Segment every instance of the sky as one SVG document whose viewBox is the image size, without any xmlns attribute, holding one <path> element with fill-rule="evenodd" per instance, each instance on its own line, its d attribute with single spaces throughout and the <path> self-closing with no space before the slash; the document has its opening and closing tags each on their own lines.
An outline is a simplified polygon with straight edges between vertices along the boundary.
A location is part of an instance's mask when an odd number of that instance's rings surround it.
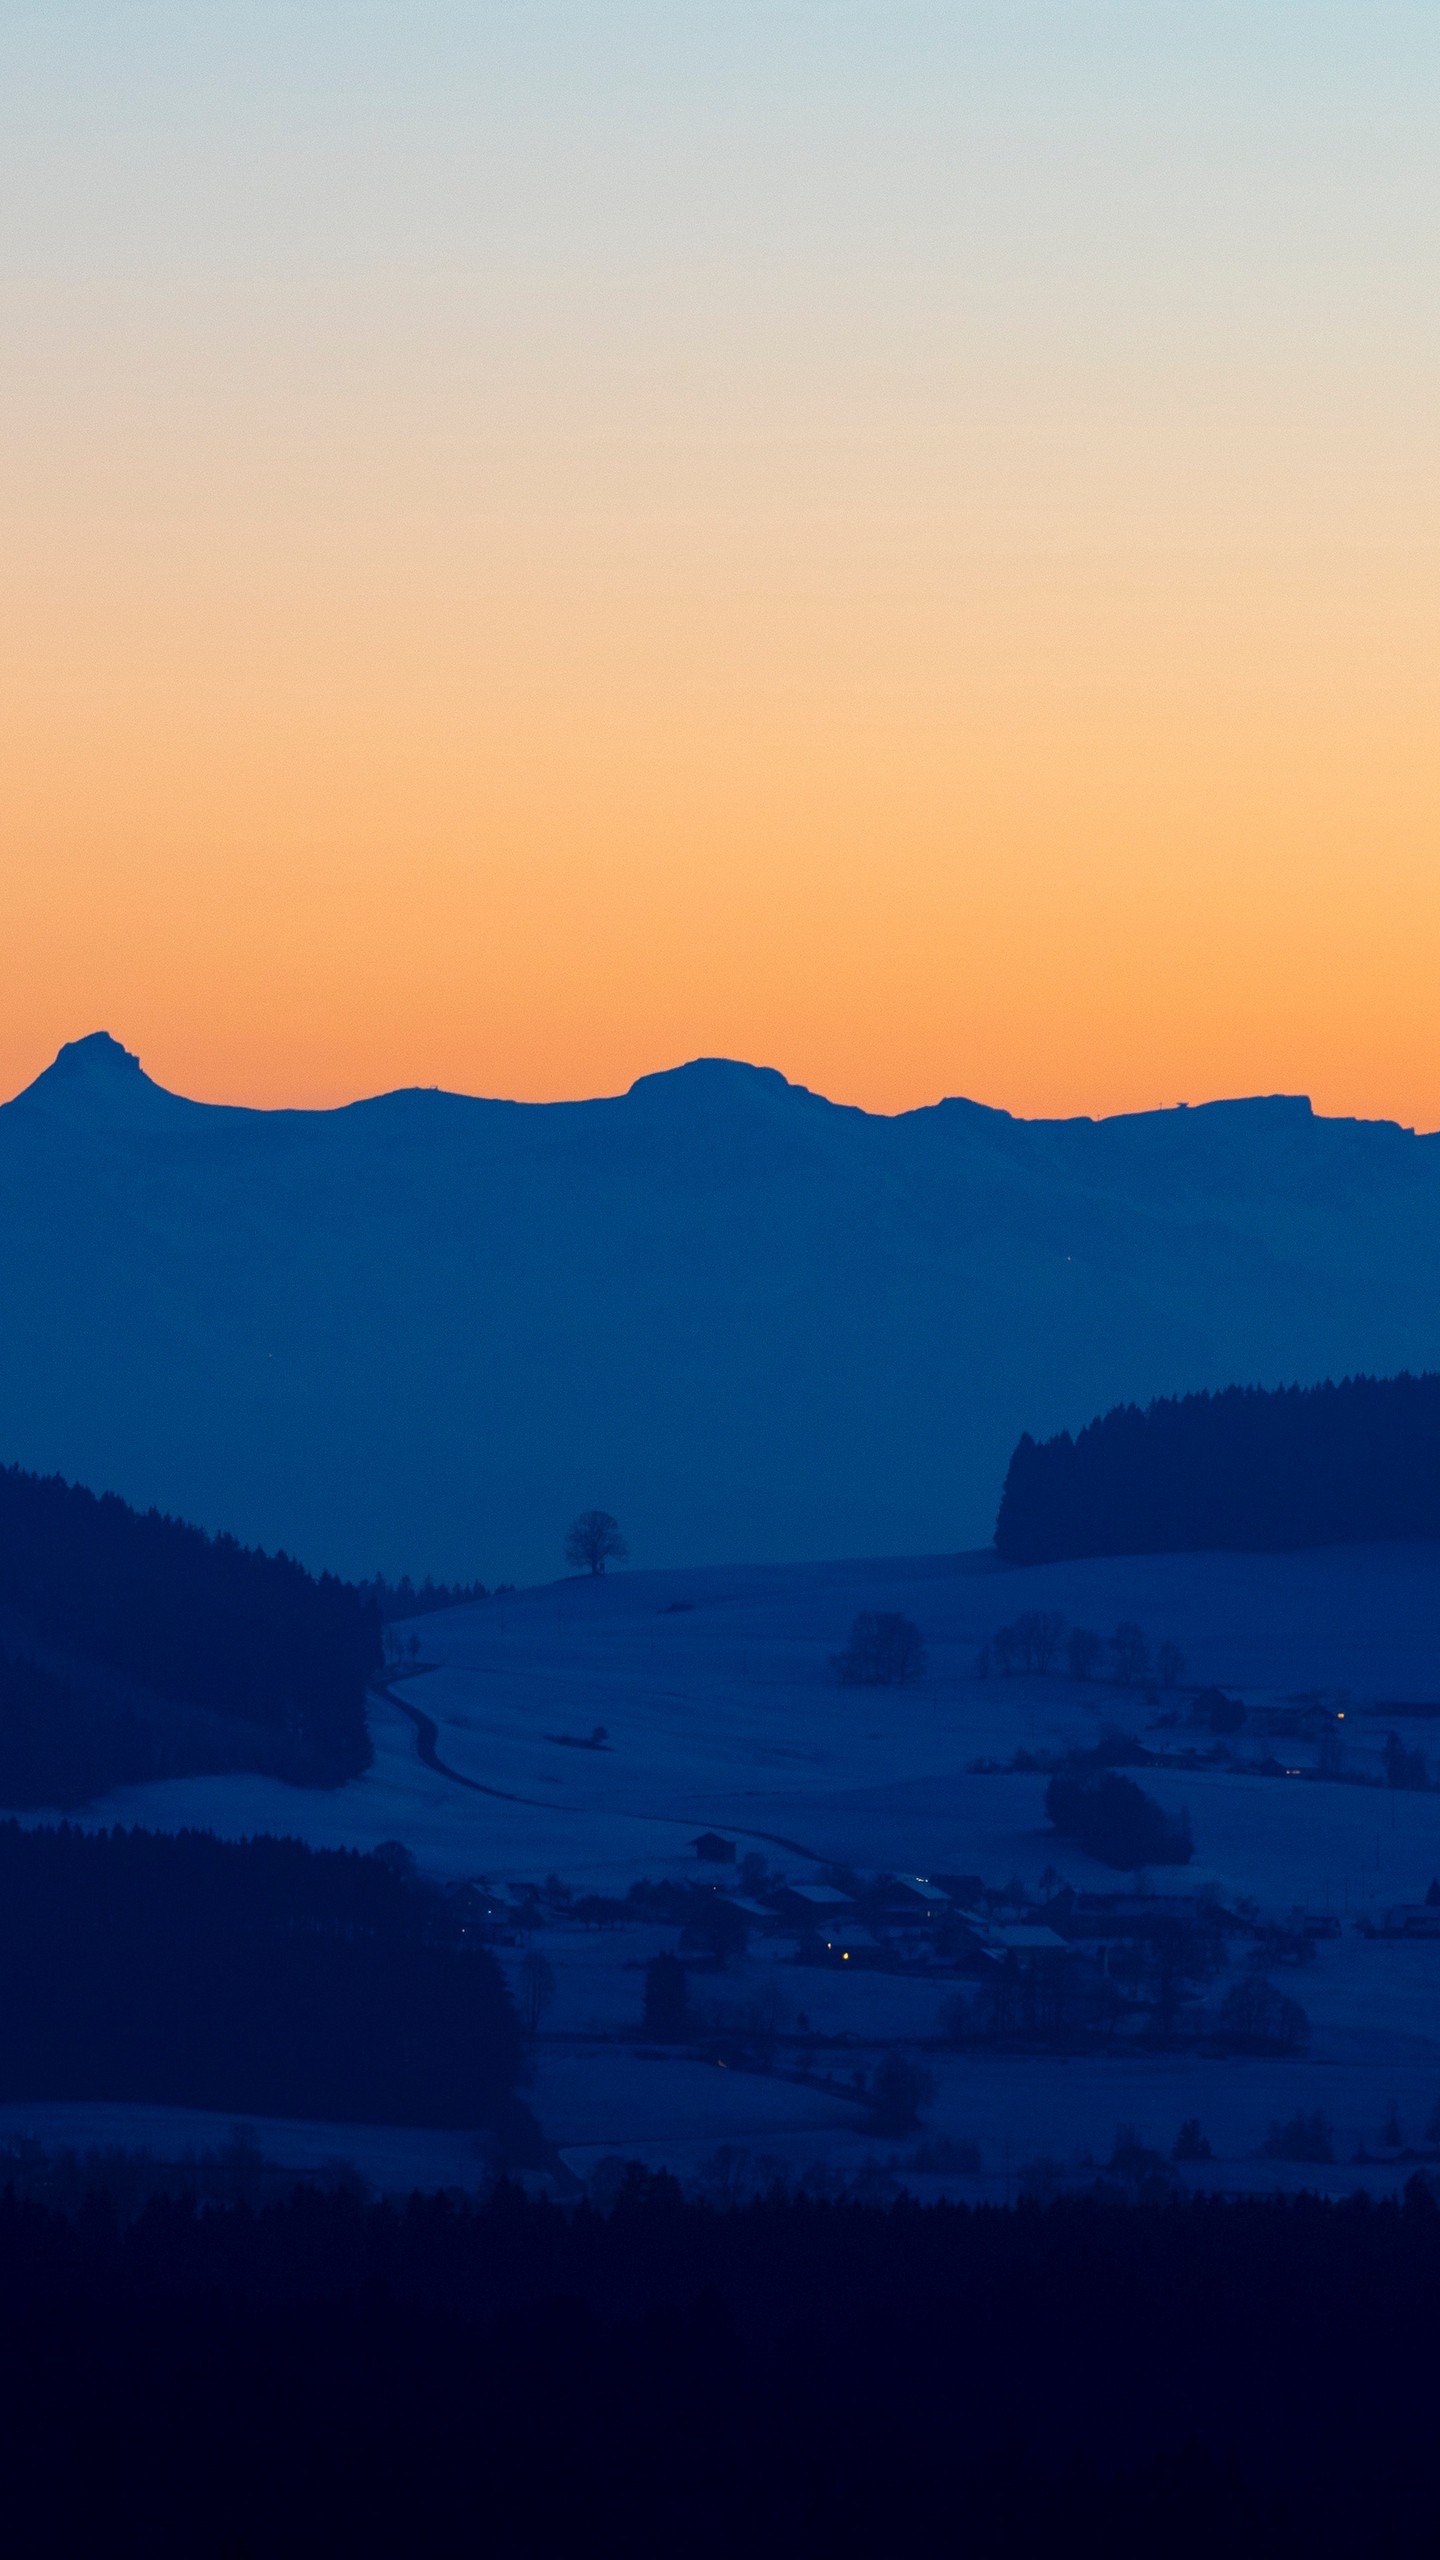
<svg viewBox="0 0 1440 2560">
<path fill-rule="evenodd" d="M 1440 14 L 1432 0 L 726 0 L 8 0 L 0 32 L 0 1091 L 23 1085 L 68 1037 L 108 1027 L 164 1082 L 213 1100 L 318 1104 L 410 1082 L 539 1099 L 607 1091 L 693 1054 L 737 1054 L 879 1111 L 962 1092 L 1027 1114 L 1119 1111 L 1251 1090 L 1309 1091 L 1320 1108 L 1440 1125 L 1440 338 Z"/>
</svg>

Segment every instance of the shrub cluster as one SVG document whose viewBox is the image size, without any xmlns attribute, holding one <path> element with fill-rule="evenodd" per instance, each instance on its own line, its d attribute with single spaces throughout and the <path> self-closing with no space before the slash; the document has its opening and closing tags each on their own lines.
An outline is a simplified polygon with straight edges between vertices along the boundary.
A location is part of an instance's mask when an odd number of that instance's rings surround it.
<svg viewBox="0 0 1440 2560">
<path fill-rule="evenodd" d="M 898 1611 L 860 1612 L 853 1621 L 850 1637 L 844 1652 L 834 1658 L 834 1670 L 841 1685 L 876 1686 L 905 1685 L 924 1676 L 927 1666 L 926 1648 L 919 1626 Z"/>
<path fill-rule="evenodd" d="M 1335 2157 L 1333 2133 L 1328 2120 L 1320 2109 L 1307 2115 L 1302 2109 L 1287 2120 L 1273 2122 L 1262 2148 L 1267 2157 L 1314 2165 L 1332 2164 Z"/>
<path fill-rule="evenodd" d="M 1134 1782 L 1112 1770 L 1096 1775 L 1060 1773 L 1052 1778 L 1046 1792 L 1046 1811 L 1054 1828 L 1101 1862 L 1118 1869 L 1185 1864 L 1194 1856 L 1188 1816 L 1172 1817 Z"/>
<path fill-rule="evenodd" d="M 1088 1682 L 1101 1676 L 1108 1657 L 1109 1675 L 1117 1685 L 1127 1687 L 1153 1679 L 1166 1690 L 1174 1689 L 1184 1675 L 1185 1659 L 1175 1643 L 1163 1640 L 1153 1654 L 1143 1629 L 1131 1621 L 1120 1621 L 1108 1640 L 1083 1626 L 1070 1627 L 1058 1611 L 1044 1610 L 1021 1613 L 1013 1622 L 1000 1628 L 982 1651 L 977 1667 L 982 1677 L 997 1669 L 1005 1677 L 1017 1670 L 1045 1675 L 1055 1668 L 1061 1655 L 1071 1679 Z"/>
<path fill-rule="evenodd" d="M 1310 2038 L 1310 2022 L 1302 2005 L 1262 1977 L 1255 1975 L 1231 1987 L 1220 2006 L 1216 2023 L 1221 2040 L 1234 2049 L 1257 2055 L 1281 2056 L 1303 2053 Z"/>
</svg>

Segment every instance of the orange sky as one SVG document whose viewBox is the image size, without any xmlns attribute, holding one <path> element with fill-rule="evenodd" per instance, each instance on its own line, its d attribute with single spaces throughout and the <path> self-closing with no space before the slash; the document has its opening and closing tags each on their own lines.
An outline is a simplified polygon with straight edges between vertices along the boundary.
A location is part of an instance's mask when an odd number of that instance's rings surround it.
<svg viewBox="0 0 1440 2560">
<path fill-rule="evenodd" d="M 14 357 L 0 414 L 1 1089 L 18 1088 L 68 1036 L 106 1026 L 166 1082 L 213 1099 L 323 1103 L 407 1081 L 537 1097 L 602 1091 L 701 1051 L 750 1056 L 841 1098 L 892 1110 L 958 1090 L 1025 1112 L 1110 1111 L 1240 1090 L 1308 1089 L 1320 1107 L 1440 1125 L 1440 693 L 1435 62 L 1414 12 L 1377 5 L 1358 81 L 1346 10 L 1218 12 L 1207 53 L 1103 54 L 1140 14 L 1092 10 L 1090 51 L 1064 54 L 1065 8 L 1019 8 L 1050 54 L 999 41 L 993 11 L 855 8 L 822 59 L 806 11 L 698 11 L 707 42 L 660 43 L 658 16 L 622 8 L 634 48 L 579 75 L 602 12 L 540 7 L 488 55 L 469 11 L 356 9 L 348 55 L 287 51 L 287 13 L 240 5 L 234 55 L 208 54 L 177 11 L 143 9 L 150 50 L 91 61 L 101 12 L 75 4 L 9 38 L 1 322 Z"/>
</svg>

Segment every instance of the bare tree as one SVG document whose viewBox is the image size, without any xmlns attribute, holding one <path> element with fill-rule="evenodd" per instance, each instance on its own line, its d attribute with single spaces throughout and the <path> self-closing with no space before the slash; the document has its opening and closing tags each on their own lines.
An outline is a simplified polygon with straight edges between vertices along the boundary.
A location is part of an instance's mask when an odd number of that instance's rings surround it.
<svg viewBox="0 0 1440 2560">
<path fill-rule="evenodd" d="M 1133 1622 L 1125 1621 L 1117 1625 L 1110 1641 L 1115 1677 L 1119 1685 L 1130 1686 L 1145 1675 L 1149 1660 L 1148 1645 L 1142 1630 Z"/>
<path fill-rule="evenodd" d="M 1048 1672 L 1065 1632 L 1065 1620 L 1055 1611 L 1035 1611 L 1022 1614 L 1015 1623 L 1013 1631 L 1027 1671 Z"/>
<path fill-rule="evenodd" d="M 1393 1731 L 1387 1737 L 1384 1754 L 1384 1762 L 1388 1784 L 1395 1789 L 1424 1790 L 1428 1785 L 1428 1771 L 1424 1753 L 1420 1750 L 1408 1750 Z"/>
<path fill-rule="evenodd" d="M 1157 1648 L 1156 1667 L 1162 1688 L 1172 1692 L 1184 1676 L 1185 1660 L 1182 1652 L 1172 1641 L 1166 1640 Z"/>
<path fill-rule="evenodd" d="M 603 1575 L 608 1561 L 621 1561 L 628 1556 L 628 1547 L 613 1516 L 602 1509 L 589 1509 L 578 1515 L 567 1534 L 565 1548 L 567 1562 L 574 1568 L 595 1575 Z"/>
<path fill-rule="evenodd" d="M 1070 1631 L 1066 1647 L 1067 1661 L 1070 1675 L 1078 1681 L 1087 1681 L 1095 1678 L 1104 1650 L 1102 1639 L 1091 1630 L 1076 1626 Z"/>
<path fill-rule="evenodd" d="M 928 1661 L 922 1634 L 914 1622 L 897 1612 L 862 1612 L 855 1618 L 846 1651 L 833 1659 L 836 1676 L 842 1685 L 882 1686 L 903 1685 L 924 1676 Z"/>
<path fill-rule="evenodd" d="M 1303 2052 L 1310 2039 L 1310 2021 L 1302 2006 L 1262 1977 L 1252 1976 L 1228 1990 L 1215 2019 L 1220 2038 L 1237 2049 L 1259 2054 L 1283 2055 Z"/>
<path fill-rule="evenodd" d="M 1038 1668 L 1043 1672 L 1049 1672 L 1066 1634 L 1066 1621 L 1061 1613 L 1051 1610 L 1037 1613 L 1036 1651 Z"/>
<path fill-rule="evenodd" d="M 531 1950 L 523 1956 L 518 1967 L 519 2003 L 524 2024 L 531 2034 L 537 2032 L 541 2016 L 554 2000 L 556 1989 L 555 1975 L 547 1958 L 537 1950 Z"/>
</svg>

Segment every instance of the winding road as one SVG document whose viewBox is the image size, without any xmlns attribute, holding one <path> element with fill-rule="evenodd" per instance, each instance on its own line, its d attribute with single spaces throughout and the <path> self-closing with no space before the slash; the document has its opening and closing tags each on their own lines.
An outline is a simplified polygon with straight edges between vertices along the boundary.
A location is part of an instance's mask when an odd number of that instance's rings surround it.
<svg viewBox="0 0 1440 2560">
<path fill-rule="evenodd" d="M 489 1786 L 461 1772 L 440 1757 L 437 1747 L 439 1729 L 435 1720 L 400 1696 L 388 1684 L 372 1683 L 372 1693 L 398 1709 L 414 1726 L 417 1736 L 417 1755 L 424 1765 L 462 1787 L 494 1799 L 536 1807 L 548 1811 L 579 1809 L 557 1807 L 545 1800 L 532 1798 Z"/>
<path fill-rule="evenodd" d="M 439 1727 L 434 1719 L 399 1695 L 388 1683 L 372 1682 L 371 1693 L 398 1709 L 416 1729 L 417 1755 L 424 1766 L 464 1788 L 496 1800 L 532 1807 L 550 1813 L 562 1812 L 583 1813 L 591 1808 L 556 1804 L 553 1800 L 534 1798 L 490 1786 L 457 1770 L 438 1754 Z M 726 1827 L 741 1837 L 766 1842 L 816 1864 L 825 1863 L 817 1851 L 786 1836 L 731 1823 Z M 672 1828 L 687 1828 L 690 1818 L 625 1808 L 629 1819 L 664 1824 Z"/>
</svg>

